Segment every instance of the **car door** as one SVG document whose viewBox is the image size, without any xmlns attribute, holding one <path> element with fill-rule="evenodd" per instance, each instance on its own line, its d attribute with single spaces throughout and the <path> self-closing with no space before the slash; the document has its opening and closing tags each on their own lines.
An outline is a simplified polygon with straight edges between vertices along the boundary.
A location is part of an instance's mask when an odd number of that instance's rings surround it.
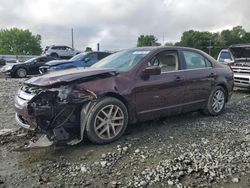
<svg viewBox="0 0 250 188">
<path fill-rule="evenodd" d="M 68 53 L 65 46 L 58 46 L 58 48 L 57 52 L 60 58 L 61 57 L 68 57 Z"/>
<path fill-rule="evenodd" d="M 28 74 L 32 74 L 30 75 L 35 74 L 36 74 L 37 70 L 36 72 L 37 64 L 38 63 L 40 62 L 40 58 L 37 58 L 35 59 L 31 62 L 28 64 L 27 63 L 28 67 L 27 65 L 28 73 Z"/>
<path fill-rule="evenodd" d="M 190 111 L 199 109 L 203 107 L 206 103 L 211 92 L 211 90 L 212 86 L 215 81 L 216 73 L 214 69 L 213 70 L 212 65 L 206 57 L 199 53 L 194 51 L 184 50 L 183 49 L 182 53 L 184 61 L 185 73 L 185 83 L 186 87 L 185 102 L 185 106 L 182 111 Z"/>
<path fill-rule="evenodd" d="M 65 56 L 69 57 L 73 57 L 75 54 L 73 49 L 69 47 L 65 47 Z"/>
<path fill-rule="evenodd" d="M 177 51 L 171 51 L 167 50 L 159 53 L 156 55 L 149 61 L 148 66 L 159 66 L 161 69 L 161 75 L 152 75 L 147 79 L 142 79 L 139 75 L 136 84 L 136 109 L 139 119 L 144 120 L 171 114 L 179 113 L 181 110 L 181 104 L 182 106 L 185 90 L 184 79 L 183 72 L 179 70 L 180 68 L 180 59 Z"/>
<path fill-rule="evenodd" d="M 39 58 L 38 58 L 35 60 L 34 61 L 32 64 L 31 69 L 30 67 L 31 74 L 39 74 L 39 67 L 44 65 L 47 61 L 47 57 L 41 57 Z"/>
</svg>

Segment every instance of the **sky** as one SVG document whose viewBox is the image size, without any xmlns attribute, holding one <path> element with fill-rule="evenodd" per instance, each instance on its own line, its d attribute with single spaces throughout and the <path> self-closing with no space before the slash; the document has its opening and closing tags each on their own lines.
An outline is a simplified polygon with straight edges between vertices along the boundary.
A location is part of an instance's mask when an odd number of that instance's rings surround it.
<svg viewBox="0 0 250 188">
<path fill-rule="evenodd" d="M 160 43 L 167 42 L 175 42 L 179 41 L 183 32 L 192 29 L 202 31 L 207 31 L 216 32 L 225 29 L 230 29 L 235 26 L 241 25 L 248 31 L 250 31 L 250 0 L 0 0 L 0 29 L 8 29 L 14 27 L 25 29 L 29 29 L 33 34 L 40 34 L 42 38 L 42 47 L 49 45 L 67 45 L 71 46 L 71 28 L 73 28 L 74 34 L 74 46 L 76 49 L 83 50 L 88 46 L 95 50 L 98 42 L 102 50 L 119 50 L 136 46 L 138 36 L 142 34 L 146 35 L 149 34 L 155 35 Z"/>
</svg>

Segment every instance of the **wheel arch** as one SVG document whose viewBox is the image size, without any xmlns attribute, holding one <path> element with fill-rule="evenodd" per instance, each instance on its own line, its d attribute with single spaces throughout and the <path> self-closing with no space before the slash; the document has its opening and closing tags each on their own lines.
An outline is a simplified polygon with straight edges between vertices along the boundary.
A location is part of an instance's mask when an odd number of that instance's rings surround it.
<svg viewBox="0 0 250 188">
<path fill-rule="evenodd" d="M 229 93 L 228 95 L 228 89 L 226 85 L 227 84 L 221 83 L 220 83 L 215 86 L 220 86 L 221 87 L 225 90 L 226 94 L 226 102 L 228 102 L 228 97 Z"/>
<path fill-rule="evenodd" d="M 129 113 L 129 109 L 128 106 L 129 108 L 128 102 L 125 98 L 117 93 L 113 92 L 108 92 L 104 94 L 103 93 L 102 97 L 113 97 L 121 101 L 126 107 Z"/>
<path fill-rule="evenodd" d="M 56 52 L 52 52 L 51 51 L 50 56 L 54 57 L 55 54 L 58 58 L 59 56 L 60 55 Z"/>
</svg>

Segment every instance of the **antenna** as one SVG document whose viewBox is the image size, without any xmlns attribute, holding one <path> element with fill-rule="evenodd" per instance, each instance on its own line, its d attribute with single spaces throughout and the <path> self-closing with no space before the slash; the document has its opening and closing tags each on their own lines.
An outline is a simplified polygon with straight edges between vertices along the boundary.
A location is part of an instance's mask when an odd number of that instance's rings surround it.
<svg viewBox="0 0 250 188">
<path fill-rule="evenodd" d="M 72 44 L 72 48 L 74 48 L 74 37 L 73 28 L 71 28 L 71 36 Z"/>
<path fill-rule="evenodd" d="M 162 46 L 164 46 L 165 40 L 165 33 L 163 31 L 163 35 Z"/>
</svg>

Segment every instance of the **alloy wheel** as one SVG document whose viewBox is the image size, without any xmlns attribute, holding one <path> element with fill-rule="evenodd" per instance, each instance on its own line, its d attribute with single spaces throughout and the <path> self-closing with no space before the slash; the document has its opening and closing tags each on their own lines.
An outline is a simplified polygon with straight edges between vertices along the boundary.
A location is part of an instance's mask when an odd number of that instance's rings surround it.
<svg viewBox="0 0 250 188">
<path fill-rule="evenodd" d="M 118 135 L 121 131 L 124 125 L 125 118 L 122 110 L 119 106 L 115 105 L 111 104 L 113 105 L 108 105 L 102 108 L 97 114 L 95 118 L 94 125 L 94 130 L 97 135 L 99 138 L 108 140 L 112 139 Z"/>
<path fill-rule="evenodd" d="M 26 73 L 27 74 L 25 69 L 21 68 L 22 69 L 18 69 L 17 73 L 18 77 L 22 78 L 26 77 Z"/>
<path fill-rule="evenodd" d="M 225 95 L 223 91 L 221 90 L 217 90 L 214 94 L 213 98 L 212 99 L 212 109 L 217 113 L 218 113 L 223 109 L 225 101 Z"/>
</svg>

